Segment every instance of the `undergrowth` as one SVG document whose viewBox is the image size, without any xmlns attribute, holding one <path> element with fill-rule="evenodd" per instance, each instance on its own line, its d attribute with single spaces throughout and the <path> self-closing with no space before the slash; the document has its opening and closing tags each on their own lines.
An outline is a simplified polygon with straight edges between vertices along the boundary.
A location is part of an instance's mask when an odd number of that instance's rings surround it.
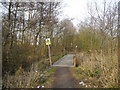
<svg viewBox="0 0 120 90">
<path fill-rule="evenodd" d="M 43 84 L 45 87 L 49 87 L 44 85 L 46 85 L 48 85 L 52 83 L 47 80 L 51 80 L 50 79 L 53 74 L 55 70 L 55 67 L 50 67 L 49 63 L 49 59 L 45 59 L 40 61 L 39 61 L 33 64 L 31 65 L 33 66 L 31 66 L 29 71 L 25 71 L 22 67 L 19 67 L 19 68 L 15 73 L 14 75 L 5 74 L 3 78 L 3 88 L 36 88 L 38 86 L 42 86 Z M 52 57 L 52 61 L 53 63 L 63 56 L 64 55 L 57 55 L 59 56 L 54 56 Z"/>
<path fill-rule="evenodd" d="M 118 86 L 117 87 L 118 83 L 117 85 L 118 80 L 117 82 L 118 78 L 117 75 L 118 65 L 117 67 L 118 63 L 117 54 L 115 53 L 113 53 L 112 60 L 110 54 L 104 55 L 103 54 L 102 58 L 100 53 L 93 53 L 89 54 L 85 53 L 80 53 L 76 55 L 77 57 L 77 63 L 79 64 L 78 67 L 74 68 L 73 67 L 73 72 L 78 81 L 83 81 L 87 83 L 88 85 L 89 83 L 89 87 L 94 88 L 94 87 L 99 88 L 117 88 Z"/>
</svg>

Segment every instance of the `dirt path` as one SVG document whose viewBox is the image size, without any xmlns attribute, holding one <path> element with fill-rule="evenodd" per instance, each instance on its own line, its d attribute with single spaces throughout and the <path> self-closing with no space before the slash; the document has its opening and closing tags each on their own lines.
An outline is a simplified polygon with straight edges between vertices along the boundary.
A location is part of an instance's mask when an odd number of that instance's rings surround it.
<svg viewBox="0 0 120 90">
<path fill-rule="evenodd" d="M 72 73 L 70 72 L 70 68 L 68 67 L 57 67 L 56 71 L 54 75 L 55 78 L 53 84 L 53 88 L 77 88 L 76 82 L 74 78 L 72 77 Z"/>
</svg>

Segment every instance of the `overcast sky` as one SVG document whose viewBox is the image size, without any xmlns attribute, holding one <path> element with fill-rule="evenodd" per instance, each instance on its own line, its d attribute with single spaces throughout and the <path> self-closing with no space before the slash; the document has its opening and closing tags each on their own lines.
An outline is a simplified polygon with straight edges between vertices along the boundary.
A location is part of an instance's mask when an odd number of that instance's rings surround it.
<svg viewBox="0 0 120 90">
<path fill-rule="evenodd" d="M 104 0 L 63 0 L 63 5 L 65 6 L 62 10 L 63 12 L 61 18 L 61 19 L 66 18 L 73 18 L 74 19 L 73 22 L 76 27 L 77 25 L 78 24 L 80 20 L 82 20 L 86 17 L 87 17 L 88 14 L 87 11 L 88 13 L 87 8 L 87 4 L 91 2 L 95 2 L 95 1 L 99 4 L 99 8 L 101 6 L 102 8 L 102 4 Z M 105 0 L 108 2 L 113 1 L 111 2 L 116 2 L 120 1 L 120 0 Z"/>
<path fill-rule="evenodd" d="M 62 18 L 61 16 L 62 20 L 64 18 L 70 18 L 75 19 L 73 20 L 75 24 L 78 22 L 78 19 L 82 19 L 86 16 L 87 12 L 87 6 L 86 8 L 87 0 L 63 0 L 63 5 L 65 6 L 62 10 L 63 14 L 62 12 Z"/>
<path fill-rule="evenodd" d="M 62 6 L 63 5 L 61 16 L 62 15 L 60 18 L 62 19 L 66 18 L 70 18 L 73 19 L 73 22 L 76 27 L 77 25 L 78 24 L 80 20 L 84 20 L 84 18 L 88 16 L 88 15 L 87 11 L 88 13 L 87 8 L 87 4 L 91 2 L 95 2 L 96 1 L 99 5 L 99 7 L 103 5 L 102 4 L 104 0 L 62 0 L 63 2 Z M 120 1 L 120 0 L 105 0 L 108 2 L 113 1 L 111 2 L 116 2 Z M 0 11 L 0 13 L 2 9 L 1 8 L 2 8 L 0 4 Z"/>
</svg>

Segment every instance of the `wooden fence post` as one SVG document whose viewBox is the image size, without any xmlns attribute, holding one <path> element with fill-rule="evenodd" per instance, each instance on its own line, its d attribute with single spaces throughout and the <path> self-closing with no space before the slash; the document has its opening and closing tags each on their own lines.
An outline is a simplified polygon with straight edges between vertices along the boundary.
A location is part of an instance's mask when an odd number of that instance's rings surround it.
<svg viewBox="0 0 120 90">
<path fill-rule="evenodd" d="M 77 61 L 76 56 L 74 56 L 74 67 L 76 67 Z"/>
</svg>

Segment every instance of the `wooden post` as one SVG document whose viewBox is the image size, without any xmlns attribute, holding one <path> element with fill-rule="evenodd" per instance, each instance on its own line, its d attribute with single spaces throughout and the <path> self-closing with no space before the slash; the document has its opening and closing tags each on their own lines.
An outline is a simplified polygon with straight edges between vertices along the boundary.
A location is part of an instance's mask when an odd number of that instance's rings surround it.
<svg viewBox="0 0 120 90">
<path fill-rule="evenodd" d="M 49 55 L 50 63 L 50 67 L 52 65 L 51 56 L 50 50 L 50 46 L 48 44 Z"/>
<path fill-rule="evenodd" d="M 76 65 L 77 61 L 76 56 L 74 56 L 74 67 L 76 67 Z"/>
</svg>

